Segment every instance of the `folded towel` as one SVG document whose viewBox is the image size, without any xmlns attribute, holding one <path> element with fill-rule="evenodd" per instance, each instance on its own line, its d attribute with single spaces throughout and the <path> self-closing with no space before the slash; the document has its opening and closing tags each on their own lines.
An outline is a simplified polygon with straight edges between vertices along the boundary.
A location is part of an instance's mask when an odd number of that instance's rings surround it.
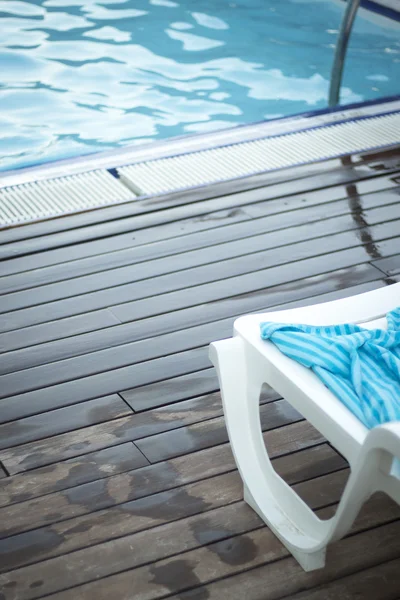
<svg viewBox="0 0 400 600">
<path fill-rule="evenodd" d="M 400 420 L 400 306 L 387 314 L 387 329 L 379 329 L 369 330 L 353 324 L 347 324 L 332 326 L 316 326 L 267 322 L 261 323 L 261 338 L 273 342 L 282 353 L 314 371 L 321 380 L 366 427 L 370 428 L 386 422 Z"/>
</svg>

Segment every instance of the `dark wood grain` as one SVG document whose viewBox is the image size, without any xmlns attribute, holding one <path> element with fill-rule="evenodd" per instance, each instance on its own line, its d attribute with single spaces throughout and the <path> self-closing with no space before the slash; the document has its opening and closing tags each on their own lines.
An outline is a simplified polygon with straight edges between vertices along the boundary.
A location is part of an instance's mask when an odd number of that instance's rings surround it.
<svg viewBox="0 0 400 600">
<path fill-rule="evenodd" d="M 165 406 L 152 411 L 128 416 L 66 433 L 9 449 L 0 453 L 12 473 L 22 470 L 30 469 L 103 448 L 144 437 L 204 420 L 212 419 L 222 414 L 222 405 L 219 392 L 205 396 L 201 396 L 174 404 Z M 73 405 L 69 410 L 74 411 L 77 405 Z M 270 399 L 277 398 L 273 394 L 269 394 Z"/>
<path fill-rule="evenodd" d="M 197 347 L 206 345 L 216 337 L 224 338 L 232 334 L 233 328 L 232 318 L 216 323 L 208 324 L 178 332 L 174 332 L 159 336 L 155 339 L 151 338 L 115 347 L 107 348 L 97 352 L 71 358 L 0 376 L 0 398 L 5 398 L 33 390 L 50 386 L 72 380 L 77 380 L 97 373 L 101 373 L 129 365 L 135 365 L 177 353 L 187 351 Z M 5 404 L 0 402 L 0 406 Z"/>
<path fill-rule="evenodd" d="M 130 472 L 124 473 L 77 486 L 73 488 L 17 504 L 10 505 L 0 509 L 1 538 L 5 537 L 82 515 L 166 490 L 225 472 L 230 461 L 230 470 L 235 468 L 228 444 L 186 455 Z M 291 451 L 295 451 L 323 443 L 325 439 L 307 423 L 303 421 L 266 432 L 265 437 L 271 458 Z M 35 521 L 31 519 L 35 513 Z"/>
<path fill-rule="evenodd" d="M 365 262 L 366 257 L 363 249 L 359 247 L 348 250 L 341 250 L 326 256 L 317 256 L 296 262 L 294 275 L 294 264 L 290 263 L 247 273 L 240 276 L 219 280 L 183 290 L 174 291 L 159 297 L 154 297 L 113 306 L 113 312 L 121 321 L 126 322 L 136 319 L 144 318 L 202 304 L 266 289 L 293 282 L 295 276 L 300 279 L 346 268 Z M 381 277 L 381 272 L 375 272 L 375 278 Z"/>
<path fill-rule="evenodd" d="M 120 322 L 110 310 L 106 309 L 71 317 L 26 328 L 0 334 L 0 353 L 7 353 L 19 348 L 26 349 L 31 346 L 41 344 L 50 340 L 54 340 L 63 339 L 95 330 L 98 330 L 120 324 Z"/>
<path fill-rule="evenodd" d="M 167 459 L 190 452 L 227 442 L 228 438 L 223 418 L 217 418 L 193 424 L 183 428 L 137 440 L 136 444 L 148 460 L 152 463 Z M 304 418 L 283 399 L 260 407 L 260 417 L 263 430 L 273 429 Z"/>
<path fill-rule="evenodd" d="M 132 534 L 66 555 L 41 563 L 42 585 L 32 588 L 32 583 L 37 580 L 37 571 L 35 565 L 24 567 L 2 576 L 3 582 L 13 583 L 12 595 L 17 592 L 22 599 L 31 600 L 39 596 L 77 585 L 125 570 L 139 567 L 144 564 L 160 560 L 184 550 L 188 551 L 207 543 L 213 542 L 265 526 L 260 519 L 244 502 L 237 501 L 218 508 L 204 508 L 201 514 L 183 518 L 177 521 Z M 318 508 L 328 503 L 337 502 L 343 487 L 343 474 L 333 474 L 305 482 L 296 486 L 298 492 L 308 496 L 312 508 Z M 90 566 L 83 570 L 77 567 L 83 560 Z M 329 495 L 324 491 L 329 487 Z M 202 501 L 207 504 L 207 497 Z"/>
<path fill-rule="evenodd" d="M 90 453 L 81 455 L 74 458 L 62 461 L 21 474 L 9 477 L 0 483 L 0 506 L 5 506 L 15 503 L 21 502 L 60 490 L 135 469 L 149 464 L 144 456 L 131 441 Z"/>
<path fill-rule="evenodd" d="M 5 421 L 13 420 L 60 407 L 68 406 L 83 401 L 98 397 L 102 394 L 111 394 L 123 389 L 144 385 L 164 379 L 189 373 L 204 369 L 210 366 L 207 348 L 203 347 L 171 355 L 154 360 L 100 373 L 96 375 L 17 395 L 12 397 L 12 401 L 4 401 L 1 405 L 0 417 Z"/>
<path fill-rule="evenodd" d="M 398 600 L 400 591 L 398 576 L 400 565 L 400 558 L 378 565 L 362 571 L 303 592 L 298 593 L 290 596 L 290 600 L 336 600 L 339 598 L 346 598 L 346 600 L 359 600 L 363 598 L 374 598 L 374 600 Z"/>
<path fill-rule="evenodd" d="M 137 499 L 103 510 L 44 527 L 36 532 L 26 532 L 0 542 L 1 570 L 6 571 L 56 556 L 61 556 L 72 551 L 103 543 L 124 536 L 144 531 L 150 528 L 212 510 L 241 501 L 243 497 L 242 483 L 236 470 L 214 477 L 155 494 L 151 498 Z M 325 444 L 312 448 L 303 450 L 292 455 L 273 459 L 274 469 L 291 484 L 313 479 L 317 485 L 313 493 L 310 486 L 300 486 L 297 490 L 313 502 L 322 505 L 328 498 L 336 497 L 347 476 L 347 469 L 343 470 L 345 463 L 340 456 Z M 337 475 L 327 478 L 326 474 L 337 471 Z M 25 548 L 23 553 L 17 552 L 20 547 Z"/>
<path fill-rule="evenodd" d="M 210 393 L 219 389 L 218 377 L 214 368 L 204 370 L 179 377 L 168 379 L 148 385 L 119 392 L 122 397 L 132 408 L 136 412 L 152 408 L 177 402 L 185 399 Z"/>
<path fill-rule="evenodd" d="M 350 537 L 330 547 L 326 569 L 306 574 L 242 500 L 243 489 L 227 440 L 217 379 L 208 359 L 208 342 L 231 335 L 234 318 L 244 313 L 322 302 L 388 285 L 400 278 L 395 262 L 400 254 L 400 152 L 398 148 L 385 152 L 349 157 L 190 192 L 173 194 L 9 230 L 0 241 L 0 340 L 0 527 L 0 600 L 47 598 L 54 600 L 150 599 L 258 598 L 262 600 L 349 597 L 376 592 L 376 599 L 394 597 L 396 585 L 379 585 L 377 571 L 397 560 L 400 508 L 387 498 L 374 496 L 361 513 Z M 348 475 L 347 464 L 305 420 L 271 390 L 261 396 L 260 412 L 264 438 L 276 469 L 324 519 L 332 515 Z M 371 571 L 370 586 L 359 583 Z M 388 568 L 382 576 L 393 577 L 394 571 Z"/>
<path fill-rule="evenodd" d="M 0 373 L 8 373 L 92 352 L 191 327 L 212 322 L 227 317 L 236 317 L 249 312 L 265 310 L 270 307 L 298 299 L 305 299 L 335 290 L 346 288 L 350 283 L 354 285 L 370 281 L 377 281 L 375 288 L 379 286 L 377 278 L 385 275 L 367 263 L 359 265 L 289 283 L 212 302 L 178 310 L 168 313 L 118 325 L 107 329 L 102 328 L 77 337 L 73 335 L 76 317 L 6 333 L 0 335 L 0 342 L 6 338 L 6 345 L 18 343 L 24 345 L 21 350 L 8 352 L 0 362 Z M 55 341 L 41 344 L 40 348 L 32 348 L 23 343 L 25 331 L 31 344 L 36 336 L 39 344 L 45 334 Z M 72 337 L 66 339 L 63 337 L 68 330 Z M 72 333 L 67 329 L 70 320 Z M 97 313 L 87 313 L 92 316 Z"/>
<path fill-rule="evenodd" d="M 345 576 L 375 565 L 398 558 L 397 538 L 400 533 L 400 521 L 387 523 L 392 517 L 393 512 L 390 508 L 378 515 L 367 513 L 365 520 L 375 524 L 375 529 L 363 532 L 359 524 L 354 532 L 361 532 L 345 539 L 334 546 L 330 564 L 324 569 L 306 573 L 293 558 L 288 558 L 288 551 L 272 533 L 269 529 L 257 522 L 250 521 L 252 511 L 242 503 L 227 507 L 223 518 L 221 509 L 206 514 L 201 521 L 202 526 L 197 527 L 193 518 L 153 530 L 147 534 L 163 535 L 147 549 L 146 559 L 150 564 L 129 569 L 129 560 L 133 565 L 137 556 L 135 552 L 118 552 L 117 544 L 113 542 L 109 550 L 110 554 L 115 550 L 115 559 L 121 566 L 121 573 L 109 575 L 112 568 L 110 556 L 106 570 L 107 578 L 95 580 L 97 561 L 93 560 L 92 582 L 79 585 L 48 598 L 64 600 L 106 600 L 112 592 L 122 599 L 128 599 L 133 588 L 137 600 L 162 597 L 196 587 L 213 579 L 220 579 L 217 583 L 207 587 L 208 596 L 201 595 L 201 587 L 196 593 L 197 598 L 219 598 L 228 597 L 237 600 L 245 597 L 260 600 L 277 598 L 330 581 L 339 576 Z M 13 572 L 2 578 L 15 584 L 21 591 L 19 597 L 29 599 L 39 597 L 41 591 L 29 589 L 22 577 L 18 580 L 18 572 Z M 184 553 L 178 555 L 175 549 L 176 538 L 168 532 L 179 526 Z M 60 585 L 53 576 L 49 585 L 47 578 L 37 587 L 45 589 Z M 87 575 L 71 567 L 77 582 Z M 154 561 L 160 551 L 174 556 Z M 319 514 L 331 514 L 331 510 L 319 509 Z M 217 514 L 221 521 L 220 527 L 213 517 Z M 241 525 L 246 532 L 236 534 Z M 73 554 L 65 558 L 73 563 Z M 191 526 L 185 529 L 188 520 Z"/>
<path fill-rule="evenodd" d="M 271 212 L 270 202 L 262 202 L 255 205 L 249 205 L 248 211 L 256 214 L 259 218 L 251 218 L 243 210 L 242 219 L 232 225 L 232 216 L 225 216 L 225 212 L 210 215 L 193 223 L 194 233 L 180 232 L 179 236 L 167 239 L 160 240 L 160 233 L 153 229 L 139 232 L 147 235 L 146 243 L 138 246 L 137 233 L 132 241 L 132 234 L 128 239 L 135 244 L 128 248 L 69 261 L 59 264 L 3 277 L 0 281 L 0 294 L 6 294 L 29 288 L 52 284 L 46 291 L 48 301 L 102 288 L 105 284 L 109 287 L 127 280 L 127 273 L 139 277 L 143 269 L 132 269 L 132 266 L 142 262 L 154 261 L 150 266 L 152 270 L 159 273 L 166 272 L 168 265 L 172 263 L 175 269 L 176 255 L 204 248 L 204 263 L 211 252 L 205 251 L 211 246 L 251 237 L 261 234 L 265 235 L 265 248 L 312 237 L 321 237 L 330 231 L 337 232 L 360 227 L 355 219 L 348 199 L 334 200 L 339 191 L 334 188 L 325 192 L 323 204 L 313 205 L 309 198 L 322 193 L 320 190 L 307 195 L 307 204 L 300 209 L 287 211 L 286 203 L 282 203 L 282 212 L 264 217 L 259 216 Z M 400 215 L 398 203 L 400 187 L 360 196 L 359 201 L 363 208 L 364 223 L 370 226 L 384 221 L 398 219 Z M 118 269 L 115 273 L 107 273 L 107 281 L 98 277 L 87 277 L 93 274 L 111 270 Z M 68 285 L 54 284 L 77 277 L 81 278 L 77 283 L 71 281 Z M 203 223 L 203 228 L 199 232 L 199 223 Z M 11 304 L 14 298 L 18 301 L 19 295 L 10 299 Z M 375 206 L 379 196 L 379 207 Z M 195 254 L 190 259 L 192 265 Z M 171 257 L 167 262 L 164 257 Z M 319 223 L 319 227 L 315 227 L 315 223 Z M 125 266 L 130 269 L 121 270 Z M 150 243 L 154 237 L 156 241 Z"/>
<path fill-rule="evenodd" d="M 239 565 L 229 566 L 229 554 L 234 550 L 239 553 L 244 544 L 248 545 L 248 536 L 237 538 L 237 546 L 220 544 L 219 550 L 210 548 L 214 561 L 214 575 L 211 574 L 211 563 L 197 553 L 193 555 L 185 555 L 187 569 L 196 569 L 198 565 L 204 565 L 204 578 L 222 576 L 221 580 L 201 588 L 197 582 L 197 595 L 210 600 L 215 600 L 224 594 L 233 600 L 238 600 L 244 596 L 250 600 L 270 600 L 282 597 L 290 597 L 301 590 L 308 599 L 305 591 L 355 573 L 361 581 L 365 569 L 398 558 L 398 547 L 396 539 L 400 532 L 400 521 L 384 523 L 396 514 L 393 505 L 388 505 L 382 510 L 383 498 L 380 503 L 370 501 L 363 510 L 362 517 L 353 528 L 353 532 L 362 531 L 358 535 L 353 535 L 333 545 L 328 554 L 329 561 L 324 569 L 306 573 L 293 558 L 287 558 L 271 563 L 277 551 L 271 551 L 271 545 L 276 542 L 271 533 L 267 532 L 268 538 L 264 536 L 265 530 L 256 531 L 251 536 L 251 541 L 260 540 L 253 559 L 244 561 Z M 74 589 L 75 598 L 90 600 L 94 584 L 87 586 L 87 593 L 81 595 L 78 588 Z M 179 600 L 188 600 L 192 597 L 196 597 L 194 590 L 179 594 Z M 72 597 L 71 591 L 61 595 L 62 600 Z M 134 572 L 124 574 L 126 578 L 131 575 L 131 585 L 136 585 L 132 578 Z M 321 509 L 320 515 L 332 514 L 330 510 Z M 167 568 L 174 559 L 159 564 Z M 107 582 L 115 587 L 117 582 L 115 577 Z M 155 592 L 147 597 L 157 598 L 162 594 Z M 120 595 L 124 599 L 123 590 L 119 588 Z M 375 527 L 371 530 L 363 531 L 367 527 Z M 216 562 L 222 567 L 216 569 Z M 101 587 L 99 581 L 95 587 Z M 147 582 L 153 581 L 149 576 Z M 137 598 L 145 598 L 138 594 Z M 277 556 L 282 558 L 285 553 Z M 170 596 L 176 600 L 177 596 Z"/>
<path fill-rule="evenodd" d="M 169 257 L 109 271 L 102 273 L 0 296 L 0 313 L 16 312 L 25 309 L 32 311 L 46 302 L 48 314 L 43 314 L 42 321 L 68 316 L 102 308 L 124 302 L 132 301 L 210 282 L 297 261 L 347 248 L 360 247 L 359 227 L 355 227 L 355 231 L 341 231 L 341 220 L 352 223 L 351 217 L 338 217 L 331 220 L 322 221 L 317 228 L 313 224 L 291 229 L 283 238 L 282 233 L 254 236 L 198 250 Z M 391 243 L 391 254 L 400 248 L 399 237 L 400 219 L 368 227 L 368 234 L 379 248 L 378 254 L 371 258 L 382 257 L 379 242 L 389 238 L 395 238 Z M 322 247 L 319 238 L 324 236 L 324 243 Z M 363 244 L 367 252 L 369 245 Z"/>
<path fill-rule="evenodd" d="M 207 396 L 202 396 L 175 404 L 167 405 L 158 409 L 109 421 L 29 443 L 2 451 L 0 451 L 0 456 L 12 474 L 46 465 L 82 454 L 95 451 L 106 447 L 142 438 L 187 425 L 214 418 L 222 414 L 222 405 L 219 393 L 214 393 Z M 279 397 L 272 391 L 267 391 L 261 395 L 261 403 L 273 401 Z M 289 411 L 286 404 L 281 402 L 282 412 Z"/>
<path fill-rule="evenodd" d="M 113 395 L 92 400 L 57 410 L 47 412 L 26 418 L 0 425 L 0 449 L 10 448 L 31 441 L 49 437 L 57 434 L 82 428 L 98 423 L 109 421 L 132 413 L 128 405 L 117 395 Z"/>
</svg>

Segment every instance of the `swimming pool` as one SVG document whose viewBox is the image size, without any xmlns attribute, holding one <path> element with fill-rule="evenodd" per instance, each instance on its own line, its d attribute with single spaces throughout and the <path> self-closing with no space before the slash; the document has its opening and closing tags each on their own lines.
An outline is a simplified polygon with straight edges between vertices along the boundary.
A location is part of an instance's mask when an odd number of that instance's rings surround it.
<svg viewBox="0 0 400 600">
<path fill-rule="evenodd" d="M 333 53 L 344 4 L 338 0 L 154 0 L 2 0 L 0 7 L 0 61 L 1 65 L 0 100 L 0 170 L 9 169 L 174 136 L 210 131 L 326 107 Z M 364 11 L 359 11 L 352 36 L 340 100 L 345 104 L 399 93 L 400 67 L 400 24 Z"/>
</svg>

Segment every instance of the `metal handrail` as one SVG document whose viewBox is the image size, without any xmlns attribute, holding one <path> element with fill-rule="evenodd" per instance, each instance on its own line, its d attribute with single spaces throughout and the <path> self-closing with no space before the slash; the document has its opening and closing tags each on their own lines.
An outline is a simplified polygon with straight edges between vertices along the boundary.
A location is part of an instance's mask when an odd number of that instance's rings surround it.
<svg viewBox="0 0 400 600">
<path fill-rule="evenodd" d="M 336 47 L 334 61 L 332 68 L 328 103 L 330 107 L 337 106 L 339 103 L 342 78 L 347 48 L 355 17 L 360 4 L 360 0 L 347 0 L 347 6 L 341 24 L 338 40 Z"/>
</svg>

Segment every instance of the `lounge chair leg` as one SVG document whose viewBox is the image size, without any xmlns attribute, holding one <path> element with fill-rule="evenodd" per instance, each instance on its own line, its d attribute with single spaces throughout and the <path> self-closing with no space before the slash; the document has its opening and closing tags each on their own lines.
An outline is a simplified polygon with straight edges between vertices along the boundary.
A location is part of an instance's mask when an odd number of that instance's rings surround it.
<svg viewBox="0 0 400 600">
<path fill-rule="evenodd" d="M 260 425 L 259 406 L 259 394 L 264 380 L 252 356 L 247 362 L 243 350 L 243 342 L 239 339 L 235 338 L 212 344 L 210 355 L 219 375 L 226 423 L 233 452 L 244 486 L 244 499 L 270 528 L 306 571 L 322 568 L 325 562 L 325 551 L 329 538 L 329 523 L 320 520 L 292 489 L 275 471 L 270 462 L 265 446 Z"/>
<path fill-rule="evenodd" d="M 325 566 L 326 556 L 326 547 L 311 553 L 299 550 L 287 545 L 286 540 L 284 536 L 279 535 L 278 531 L 274 528 L 273 530 L 275 534 L 280 540 L 305 571 L 311 571 L 323 568 Z M 269 525 L 263 512 L 257 504 L 246 485 L 244 485 L 244 500 L 260 517 L 268 525 Z"/>
</svg>

